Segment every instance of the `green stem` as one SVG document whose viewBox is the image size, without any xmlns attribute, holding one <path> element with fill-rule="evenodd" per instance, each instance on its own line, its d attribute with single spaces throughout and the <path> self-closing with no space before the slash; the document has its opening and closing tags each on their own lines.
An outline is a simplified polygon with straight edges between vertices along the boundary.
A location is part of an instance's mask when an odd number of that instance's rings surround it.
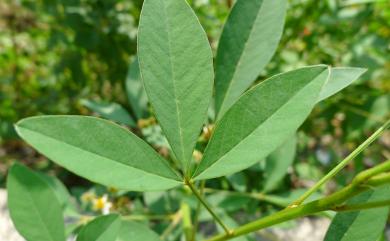
<svg viewBox="0 0 390 241">
<path fill-rule="evenodd" d="M 190 208 L 187 203 L 182 202 L 181 204 L 181 208 L 180 208 L 183 218 L 183 227 L 185 238 L 186 241 L 191 241 L 193 235 L 192 234 L 193 232 L 191 220 L 191 212 Z"/>
<path fill-rule="evenodd" d="M 174 216 L 171 223 L 169 225 L 164 231 L 161 235 L 160 238 L 161 240 L 165 240 L 172 232 L 175 228 L 180 222 L 182 218 L 182 213 L 180 209 Z"/>
<path fill-rule="evenodd" d="M 311 188 L 306 192 L 299 198 L 290 205 L 290 207 L 294 207 L 300 205 L 310 196 L 314 193 L 325 183 L 332 178 L 339 172 L 348 164 L 359 154 L 364 150 L 373 142 L 378 138 L 379 138 L 384 131 L 390 126 L 390 120 L 389 120 L 382 126 L 357 148 L 351 153 L 341 162 L 326 175 L 318 182 Z"/>
<path fill-rule="evenodd" d="M 365 182 L 367 186 L 376 186 L 388 183 L 390 182 L 390 173 L 383 173 L 376 176 Z"/>
<path fill-rule="evenodd" d="M 207 241 L 225 241 L 240 236 L 256 231 L 281 223 L 290 220 L 314 214 L 319 212 L 336 209 L 347 200 L 373 187 L 379 186 L 390 183 L 390 173 L 375 176 L 368 180 L 362 180 L 359 182 L 354 179 L 351 184 L 336 192 L 327 197 L 301 205 L 288 208 L 271 215 L 249 223 L 232 230 L 231 230 L 229 234 L 221 234 L 206 240 Z M 377 202 L 368 204 L 361 204 L 362 209 L 374 208 L 384 206 L 390 204 L 390 201 L 385 201 L 381 202 Z M 355 209 L 359 206 L 346 206 L 347 209 Z"/>
<path fill-rule="evenodd" d="M 209 188 L 205 188 L 204 192 L 209 193 L 222 193 L 227 195 L 231 195 L 245 197 L 257 200 L 271 204 L 280 207 L 285 208 L 288 204 L 285 200 L 287 199 L 283 198 L 282 198 L 276 195 L 272 195 L 263 193 L 255 193 L 241 192 L 231 191 L 216 189 Z"/>
<path fill-rule="evenodd" d="M 199 200 L 198 202 L 195 215 L 194 218 L 194 230 L 193 234 L 192 241 L 195 241 L 196 239 L 196 235 L 199 224 L 199 217 L 201 209 L 201 203 Z M 206 180 L 202 180 L 200 183 L 200 194 L 203 198 L 204 195 Z"/>
<path fill-rule="evenodd" d="M 174 218 L 175 214 L 172 214 L 168 215 L 135 215 L 123 216 L 122 218 L 125 220 L 137 221 L 152 220 L 172 220 Z"/>
<path fill-rule="evenodd" d="M 331 210 L 339 212 L 358 211 L 368 209 L 383 207 L 390 206 L 390 200 L 383 200 L 385 201 L 381 201 L 366 203 L 356 204 L 346 205 L 342 205 L 336 206 Z"/>
<path fill-rule="evenodd" d="M 202 204 L 209 212 L 217 223 L 223 228 L 227 236 L 228 235 L 230 234 L 230 230 L 212 209 L 203 197 L 196 189 L 191 181 L 186 181 L 186 183 L 193 193 Z"/>
<path fill-rule="evenodd" d="M 354 182 L 359 183 L 360 183 L 373 177 L 384 172 L 390 171 L 390 160 L 387 161 L 382 163 L 374 167 L 360 173 L 355 177 Z"/>
</svg>

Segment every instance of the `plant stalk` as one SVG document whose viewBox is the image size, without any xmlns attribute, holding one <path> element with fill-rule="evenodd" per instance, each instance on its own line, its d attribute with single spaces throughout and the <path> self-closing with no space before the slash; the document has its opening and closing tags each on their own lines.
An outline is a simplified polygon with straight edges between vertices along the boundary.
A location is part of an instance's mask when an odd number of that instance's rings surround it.
<svg viewBox="0 0 390 241">
<path fill-rule="evenodd" d="M 182 218 L 182 213 L 180 209 L 174 216 L 171 223 L 170 224 L 164 231 L 161 235 L 160 238 L 161 240 L 165 240 L 172 232 L 175 228 L 180 222 Z"/>
<path fill-rule="evenodd" d="M 380 137 L 383 132 L 390 126 L 390 120 L 389 120 L 383 125 L 350 154 L 334 168 L 326 175 L 311 188 L 289 206 L 289 208 L 294 207 L 300 205 L 310 196 L 314 193 L 324 184 L 332 178 L 339 172 L 348 164 L 359 154 L 363 151 L 373 142 Z"/>
<path fill-rule="evenodd" d="M 358 210 L 359 208 L 363 209 L 376 208 L 390 205 L 390 200 L 378 202 L 374 202 L 365 204 L 359 204 L 352 206 L 341 206 L 345 201 L 363 192 L 375 187 L 390 183 L 390 173 L 376 175 L 368 180 L 355 181 L 355 178 L 351 184 L 336 192 L 327 197 L 301 205 L 284 209 L 274 214 L 249 223 L 232 230 L 231 230 L 229 234 L 223 234 L 217 235 L 204 241 L 224 241 L 266 228 L 283 222 L 302 217 L 315 214 L 316 213 L 329 210 L 334 210 L 338 208 L 344 209 L 340 211 Z"/>
<path fill-rule="evenodd" d="M 344 205 L 336 206 L 331 210 L 338 212 L 361 211 L 359 210 L 362 210 L 376 208 L 390 206 L 390 200 L 385 200 L 381 201 L 365 203 L 354 204 L 348 205 Z"/>
<path fill-rule="evenodd" d="M 231 231 L 230 230 L 227 226 L 218 216 L 212 209 L 210 206 L 203 197 L 196 189 L 192 182 L 190 181 L 185 181 L 186 185 L 190 188 L 193 193 L 204 207 L 207 209 L 214 219 L 224 230 L 226 234 L 227 235 L 229 236 Z"/>
<path fill-rule="evenodd" d="M 196 239 L 196 234 L 198 229 L 199 223 L 199 217 L 201 209 L 201 203 L 199 200 L 198 202 L 194 218 L 193 225 L 194 232 L 193 233 L 192 241 L 195 241 Z M 204 195 L 206 180 L 202 180 L 200 183 L 200 194 L 203 198 Z"/>
<path fill-rule="evenodd" d="M 181 204 L 181 208 L 180 208 L 183 218 L 182 223 L 183 221 L 183 227 L 185 239 L 187 241 L 191 241 L 193 234 L 194 230 L 192 228 L 191 216 L 191 212 L 190 208 L 187 203 L 182 202 Z"/>
</svg>

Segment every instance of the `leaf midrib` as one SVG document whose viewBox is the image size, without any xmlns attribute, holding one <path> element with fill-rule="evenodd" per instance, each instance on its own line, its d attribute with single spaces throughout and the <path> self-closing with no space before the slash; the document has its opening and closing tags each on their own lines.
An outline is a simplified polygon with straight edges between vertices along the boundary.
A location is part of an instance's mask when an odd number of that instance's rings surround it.
<svg viewBox="0 0 390 241">
<path fill-rule="evenodd" d="M 173 91 L 175 106 L 177 114 L 176 116 L 177 118 L 179 134 L 180 146 L 182 158 L 185 158 L 184 144 L 183 133 L 181 122 L 179 105 L 177 95 L 176 80 L 174 68 L 171 58 L 169 58 L 169 62 L 172 75 Z M 168 13 L 167 7 L 164 1 L 161 1 L 164 7 L 163 11 L 165 16 L 164 21 L 167 31 L 166 31 L 168 39 L 168 47 L 169 55 L 172 56 L 172 49 L 170 31 L 170 25 L 168 22 Z M 186 160 L 181 160 L 184 161 Z"/>
<path fill-rule="evenodd" d="M 57 139 L 53 137 L 36 131 L 32 129 L 20 126 L 17 126 L 20 128 L 25 129 L 32 132 L 36 134 L 55 141 L 71 147 L 72 148 L 79 150 L 79 151 L 89 153 L 95 156 L 106 159 L 107 160 L 112 161 L 120 165 L 128 168 L 132 168 L 147 174 L 152 175 L 169 180 L 179 182 L 179 179 L 167 178 L 169 177 L 162 176 L 156 173 L 149 172 L 145 170 L 135 167 L 113 159 L 104 155 L 101 155 L 95 152 L 88 150 L 83 149 L 65 141 Z M 174 173 L 173 169 L 172 172 Z"/>
<path fill-rule="evenodd" d="M 203 170 L 203 171 L 196 175 L 195 177 L 197 177 L 199 176 L 207 170 L 211 168 L 211 167 L 215 165 L 222 159 L 227 155 L 236 147 L 242 143 L 242 142 L 248 138 L 259 128 L 267 122 L 282 109 L 295 98 L 298 94 L 309 86 L 312 82 L 310 82 L 301 89 L 297 91 L 293 94 L 291 98 L 283 104 L 273 113 L 247 135 L 247 136 L 244 137 L 238 142 L 233 146 L 230 149 L 230 150 L 225 153 L 214 162 Z M 326 69 L 315 76 L 317 77 L 313 78 L 314 80 L 320 76 Z"/>
</svg>

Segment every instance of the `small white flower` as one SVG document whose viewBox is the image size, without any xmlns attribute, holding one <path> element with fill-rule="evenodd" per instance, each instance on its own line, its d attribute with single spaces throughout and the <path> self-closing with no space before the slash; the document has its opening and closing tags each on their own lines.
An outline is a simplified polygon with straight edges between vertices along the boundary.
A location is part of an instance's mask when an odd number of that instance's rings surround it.
<svg viewBox="0 0 390 241">
<path fill-rule="evenodd" d="M 108 199 L 108 197 L 106 194 L 101 197 L 94 200 L 93 203 L 93 209 L 97 211 L 101 211 L 103 215 L 105 215 L 109 214 L 111 209 L 113 205 L 112 204 Z"/>
</svg>

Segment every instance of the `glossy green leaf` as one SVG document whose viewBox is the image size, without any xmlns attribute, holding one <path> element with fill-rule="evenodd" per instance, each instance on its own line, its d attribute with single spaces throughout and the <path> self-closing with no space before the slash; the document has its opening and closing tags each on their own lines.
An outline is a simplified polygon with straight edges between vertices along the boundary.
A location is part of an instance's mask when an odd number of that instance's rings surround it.
<svg viewBox="0 0 390 241">
<path fill-rule="evenodd" d="M 129 69 L 125 84 L 128 100 L 137 119 L 142 119 L 148 117 L 148 101 L 147 96 L 142 83 L 140 72 L 138 58 L 136 57 L 129 67 Z"/>
<path fill-rule="evenodd" d="M 148 97 L 156 113 L 157 118 L 168 140 L 177 159 L 181 161 L 184 168 L 188 167 L 194 147 L 202 126 L 206 120 L 208 108 L 212 94 L 213 68 L 212 53 L 205 33 L 195 15 L 185 0 L 146 0 L 144 3 L 140 22 L 138 40 L 138 50 L 141 74 Z"/>
<path fill-rule="evenodd" d="M 366 69 L 361 68 L 343 67 L 339 67 L 337 68 L 331 68 L 331 73 L 329 79 L 325 85 L 324 86 L 321 92 L 319 97 L 318 102 L 323 100 L 337 93 L 355 81 L 360 77 L 366 72 Z"/>
<path fill-rule="evenodd" d="M 297 129 L 304 121 L 311 111 L 319 95 L 321 89 L 328 77 L 329 73 L 328 67 L 323 65 L 303 68 L 277 75 L 257 85 L 241 97 L 223 117 L 217 124 L 212 137 L 206 149 L 202 160 L 195 174 L 197 180 L 222 176 L 236 172 L 244 169 L 263 159 L 283 143 L 288 137 L 293 135 Z"/>
<path fill-rule="evenodd" d="M 110 120 L 133 127 L 137 126 L 136 125 L 135 121 L 133 120 L 131 116 L 126 109 L 123 108 L 120 104 L 116 103 L 97 102 L 95 101 L 83 99 L 82 101 L 81 99 L 81 104 L 88 108 L 102 117 L 106 119 Z"/>
<path fill-rule="evenodd" d="M 17 230 L 24 238 L 30 241 L 65 241 L 65 236 L 63 216 L 60 202 L 57 199 L 56 195 L 50 186 L 38 175 L 24 166 L 16 164 L 10 169 L 7 180 L 8 200 L 8 207 L 10 211 L 10 215 Z"/>
<path fill-rule="evenodd" d="M 17 123 L 16 128 L 20 136 L 39 151 L 55 162 L 71 171 L 92 181 L 105 185 L 127 190 L 139 191 L 168 189 L 180 184 L 178 176 L 170 167 L 165 160 L 158 155 L 153 149 L 142 140 L 127 130 L 111 122 L 93 117 L 73 116 L 44 116 L 42 117 L 34 117 L 25 119 Z"/>
<path fill-rule="evenodd" d="M 295 157 L 296 151 L 296 147 L 297 141 L 295 136 L 291 137 L 276 150 L 272 153 L 266 158 L 265 171 L 265 178 L 263 192 L 267 192 L 271 191 L 275 189 L 286 174 L 288 170 L 288 168 L 292 166 Z"/>
<path fill-rule="evenodd" d="M 389 211 L 389 207 L 385 207 L 381 208 L 353 212 L 338 213 L 334 218 L 326 234 L 325 241 L 376 241 L 381 235 L 384 230 Z M 387 185 L 364 193 L 352 199 L 348 202 L 349 204 L 364 203 L 388 200 L 390 196 L 390 186 Z"/>
<path fill-rule="evenodd" d="M 101 216 L 94 219 L 81 229 L 76 241 L 114 241 L 117 239 L 118 233 L 121 227 L 121 220 L 119 216 L 114 214 L 110 214 L 112 215 Z"/>
<path fill-rule="evenodd" d="M 216 60 L 216 79 L 215 83 L 216 95 L 216 110 L 220 118 L 239 98 L 242 93 L 253 83 L 269 61 L 270 61 L 276 50 L 283 31 L 287 5 L 287 0 L 238 0 L 234 6 L 224 28 L 219 44 Z"/>
<path fill-rule="evenodd" d="M 117 238 L 116 241 L 139 241 L 143 240 L 148 241 L 161 241 L 161 240 L 157 234 L 148 227 L 142 224 L 134 222 L 128 221 L 124 221 L 123 220 L 122 225 Z"/>
</svg>

